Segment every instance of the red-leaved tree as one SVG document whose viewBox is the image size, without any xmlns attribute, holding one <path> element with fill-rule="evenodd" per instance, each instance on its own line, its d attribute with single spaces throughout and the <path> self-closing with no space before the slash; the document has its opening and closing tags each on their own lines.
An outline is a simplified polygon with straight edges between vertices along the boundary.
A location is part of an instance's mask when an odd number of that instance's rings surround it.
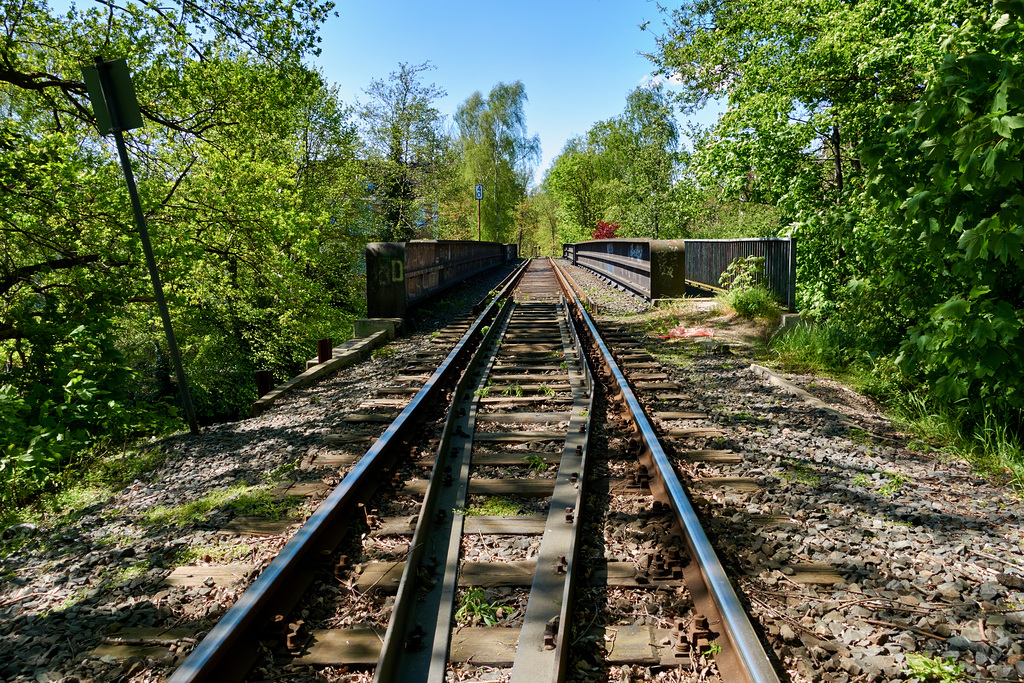
<svg viewBox="0 0 1024 683">
<path fill-rule="evenodd" d="M 598 240 L 601 239 L 611 239 L 615 237 L 617 230 L 621 227 L 618 223 L 612 222 L 599 221 L 592 235 L 592 239 Z"/>
</svg>

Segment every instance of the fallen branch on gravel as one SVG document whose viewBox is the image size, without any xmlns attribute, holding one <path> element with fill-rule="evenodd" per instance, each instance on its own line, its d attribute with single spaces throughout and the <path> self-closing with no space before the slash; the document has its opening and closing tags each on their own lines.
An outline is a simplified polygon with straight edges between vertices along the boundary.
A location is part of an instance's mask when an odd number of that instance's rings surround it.
<svg viewBox="0 0 1024 683">
<path fill-rule="evenodd" d="M 893 628 L 900 630 L 909 630 L 929 638 L 936 639 L 944 642 L 948 640 L 947 638 L 910 625 L 898 624 L 886 621 L 855 617 L 859 621 L 866 623 Z"/>
</svg>

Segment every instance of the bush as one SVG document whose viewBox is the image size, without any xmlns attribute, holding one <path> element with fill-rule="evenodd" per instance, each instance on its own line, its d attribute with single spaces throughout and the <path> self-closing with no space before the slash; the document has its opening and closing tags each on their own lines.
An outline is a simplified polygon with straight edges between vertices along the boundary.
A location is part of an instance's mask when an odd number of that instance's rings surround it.
<svg viewBox="0 0 1024 683">
<path fill-rule="evenodd" d="M 765 318 L 770 319 L 779 318 L 780 310 L 778 302 L 772 293 L 766 288 L 760 285 L 756 285 L 748 288 L 730 290 L 718 300 L 723 304 L 736 311 L 740 316 L 748 318 Z"/>
<path fill-rule="evenodd" d="M 775 319 L 779 317 L 780 311 L 777 299 L 760 281 L 763 277 L 766 261 L 765 257 L 748 256 L 734 259 L 720 277 L 719 282 L 727 291 L 719 297 L 719 303 L 734 310 L 742 317 Z"/>
<path fill-rule="evenodd" d="M 117 346 L 118 332 L 101 316 L 95 316 L 69 331 L 56 324 L 49 325 L 48 311 L 43 311 L 36 332 L 32 363 L 7 372 L 0 387 L 0 489 L 0 503 L 8 503 L 54 484 L 62 471 L 103 443 L 122 441 L 134 434 L 155 429 L 162 421 L 159 406 L 138 406 L 130 397 L 130 388 L 136 384 L 134 373 Z"/>
</svg>

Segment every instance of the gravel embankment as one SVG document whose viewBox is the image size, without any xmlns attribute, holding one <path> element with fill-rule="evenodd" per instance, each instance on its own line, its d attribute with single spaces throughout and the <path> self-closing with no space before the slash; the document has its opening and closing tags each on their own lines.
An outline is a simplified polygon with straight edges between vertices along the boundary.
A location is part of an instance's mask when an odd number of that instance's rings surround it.
<svg viewBox="0 0 1024 683">
<path fill-rule="evenodd" d="M 924 681 L 910 673 L 909 654 L 948 659 L 974 680 L 1023 680 L 1024 672 L 1024 503 L 1014 490 L 974 474 L 969 465 L 912 443 L 867 401 L 835 383 L 810 376 L 791 379 L 848 417 L 847 422 L 786 393 L 750 371 L 751 354 L 741 348 L 709 351 L 689 340 L 649 341 L 652 353 L 661 353 L 695 408 L 710 411 L 709 425 L 725 429 L 726 437 L 693 444 L 696 448 L 728 448 L 744 455 L 742 465 L 686 465 L 683 473 L 704 482 L 693 489 L 726 564 L 737 571 L 738 582 L 791 681 Z M 262 417 L 207 428 L 198 438 L 180 434 L 149 446 L 167 454 L 160 468 L 91 508 L 70 526 L 40 528 L 21 549 L 0 561 L 0 681 L 159 680 L 164 668 L 146 659 L 125 660 L 91 654 L 96 646 L 134 627 L 189 627 L 200 636 L 235 599 L 242 587 L 166 587 L 161 583 L 175 565 L 244 562 L 259 568 L 279 550 L 288 536 L 242 537 L 221 533 L 231 514 L 221 509 L 183 526 L 147 523 L 145 514 L 158 506 L 176 507 L 233 485 L 273 483 L 278 473 L 325 449 L 321 437 L 339 427 L 341 416 L 398 373 L 410 353 L 428 346 L 431 324 L 423 320 L 418 333 L 392 344 L 396 354 L 370 359 L 281 401 Z M 604 318 L 627 321 L 646 306 L 575 272 L 601 306 Z M 751 491 L 710 486 L 706 480 L 714 475 L 753 479 L 760 487 Z M 801 572 L 811 564 L 836 572 L 838 581 L 808 584 Z M 294 469 L 285 477 L 336 482 L 338 472 Z"/>
<path fill-rule="evenodd" d="M 695 448 L 726 448 L 745 455 L 740 466 L 682 465 L 681 469 L 697 483 L 693 490 L 725 562 L 739 573 L 738 583 L 792 681 L 925 681 L 929 667 L 939 680 L 1023 680 L 1024 669 L 1024 500 L 1010 485 L 977 475 L 968 464 L 940 453 L 898 431 L 871 402 L 835 382 L 809 375 L 789 378 L 847 418 L 816 409 L 751 372 L 752 353 L 741 348 L 710 350 L 691 341 L 649 339 L 648 349 L 663 360 L 692 399 L 694 408 L 711 411 L 707 425 L 723 428 L 728 436 L 693 444 Z M 601 301 L 605 320 L 628 322 L 637 305 L 576 269 L 573 274 Z M 760 484 L 755 492 L 708 485 L 711 477 L 746 477 Z M 820 584 L 805 582 L 808 565 L 833 571 L 838 580 Z"/>
<path fill-rule="evenodd" d="M 340 428 L 342 416 L 389 382 L 418 350 L 439 350 L 430 340 L 430 333 L 464 313 L 502 278 L 504 271 L 474 278 L 466 288 L 415 317 L 415 333 L 391 343 L 386 351 L 280 400 L 264 416 L 206 427 L 198 437 L 182 433 L 147 445 L 143 450 L 166 455 L 162 465 L 117 493 L 88 507 L 78 519 L 66 526 L 17 527 L 4 531 L 8 534 L 29 533 L 28 543 L 0 560 L 0 681 L 161 681 L 167 664 L 141 658 L 122 660 L 92 652 L 100 643 L 132 639 L 132 627 L 188 628 L 199 639 L 239 596 L 248 580 L 228 586 L 168 587 L 163 583 L 174 567 L 184 565 L 211 566 L 233 562 L 253 565 L 252 577 L 274 557 L 318 499 L 298 504 L 295 523 L 288 532 L 274 536 L 241 536 L 223 531 L 233 514 L 221 504 L 200 520 L 181 524 L 154 522 L 153 511 L 161 507 L 183 513 L 184 506 L 235 486 L 276 486 L 291 480 L 336 483 L 342 474 L 335 469 L 303 469 L 298 466 L 331 447 L 323 445 L 323 436 Z"/>
</svg>

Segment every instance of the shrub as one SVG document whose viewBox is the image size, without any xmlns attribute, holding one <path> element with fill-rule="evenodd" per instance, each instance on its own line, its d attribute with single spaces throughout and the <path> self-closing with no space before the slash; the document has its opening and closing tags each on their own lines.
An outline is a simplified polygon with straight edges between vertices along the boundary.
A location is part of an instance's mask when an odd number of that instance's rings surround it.
<svg viewBox="0 0 1024 683">
<path fill-rule="evenodd" d="M 777 318 L 780 313 L 778 302 L 774 295 L 760 282 L 764 273 L 766 258 L 749 256 L 734 259 L 720 277 L 719 282 L 727 291 L 718 298 L 721 304 L 736 311 L 741 316 L 751 318 Z"/>
<path fill-rule="evenodd" d="M 728 291 L 719 301 L 736 311 L 740 316 L 750 318 L 777 318 L 780 314 L 779 304 L 773 294 L 760 284 L 749 288 Z"/>
</svg>

